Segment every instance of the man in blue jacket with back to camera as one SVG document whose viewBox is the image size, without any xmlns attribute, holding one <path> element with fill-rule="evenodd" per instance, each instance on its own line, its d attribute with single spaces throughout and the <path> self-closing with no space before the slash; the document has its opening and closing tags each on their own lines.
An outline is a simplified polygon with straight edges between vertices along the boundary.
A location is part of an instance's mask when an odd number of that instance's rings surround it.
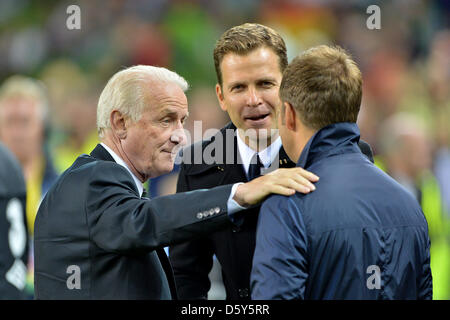
<svg viewBox="0 0 450 320">
<path fill-rule="evenodd" d="M 362 97 L 362 76 L 356 64 L 344 50 L 338 47 L 319 46 L 305 52 L 293 60 L 284 72 L 280 90 L 280 97 L 283 102 L 278 120 L 283 145 L 288 155 L 297 165 L 320 176 L 315 192 L 308 194 L 297 193 L 292 196 L 272 196 L 263 205 L 259 216 L 256 245 L 251 276 L 252 299 L 432 299 L 432 294 L 428 226 L 421 208 L 415 199 L 400 185 L 376 167 L 359 151 L 358 144 L 360 133 L 356 122 Z"/>
</svg>

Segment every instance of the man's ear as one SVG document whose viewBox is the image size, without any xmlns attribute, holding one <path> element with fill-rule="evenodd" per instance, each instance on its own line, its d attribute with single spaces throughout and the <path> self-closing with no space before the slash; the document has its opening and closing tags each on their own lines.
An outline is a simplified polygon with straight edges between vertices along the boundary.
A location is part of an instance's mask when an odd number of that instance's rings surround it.
<svg viewBox="0 0 450 320">
<path fill-rule="evenodd" d="M 127 131 L 126 120 L 124 116 L 121 112 L 117 110 L 113 110 L 111 113 L 110 118 L 111 128 L 115 136 L 116 136 L 120 139 L 125 139 L 127 135 Z"/>
<path fill-rule="evenodd" d="M 288 129 L 292 131 L 296 131 L 296 113 L 294 107 L 288 102 L 284 102 L 284 115 L 285 125 L 287 128 Z"/>
<path fill-rule="evenodd" d="M 218 99 L 220 106 L 223 111 L 227 111 L 227 108 L 224 102 L 224 98 L 221 85 L 218 82 L 216 85 L 216 95 Z"/>
</svg>

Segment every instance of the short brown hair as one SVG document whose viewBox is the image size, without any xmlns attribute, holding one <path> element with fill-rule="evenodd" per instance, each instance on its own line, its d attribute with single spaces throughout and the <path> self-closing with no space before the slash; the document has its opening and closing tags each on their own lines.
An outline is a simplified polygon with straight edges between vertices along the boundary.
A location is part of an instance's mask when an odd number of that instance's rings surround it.
<svg viewBox="0 0 450 320">
<path fill-rule="evenodd" d="M 287 57 L 287 52 L 285 43 L 281 36 L 274 30 L 264 25 L 253 23 L 246 23 L 241 25 L 233 27 L 225 32 L 216 43 L 213 54 L 216 72 L 219 84 L 222 85 L 222 80 L 223 82 L 220 66 L 224 56 L 229 53 L 233 53 L 241 55 L 245 55 L 256 49 L 265 46 L 272 49 L 276 53 L 279 58 L 280 71 L 283 72 L 288 64 Z"/>
<path fill-rule="evenodd" d="M 322 45 L 310 49 L 296 57 L 284 71 L 279 93 L 283 103 L 288 102 L 293 106 L 304 125 L 310 128 L 318 130 L 330 124 L 341 122 L 356 122 L 360 107 L 362 95 L 362 78 L 360 70 L 347 52 L 338 46 L 334 47 Z"/>
</svg>

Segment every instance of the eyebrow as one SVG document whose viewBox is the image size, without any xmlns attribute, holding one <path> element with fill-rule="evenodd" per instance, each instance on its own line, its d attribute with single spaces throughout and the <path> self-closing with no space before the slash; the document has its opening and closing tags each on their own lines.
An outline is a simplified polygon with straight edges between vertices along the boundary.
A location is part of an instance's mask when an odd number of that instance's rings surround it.
<svg viewBox="0 0 450 320">
<path fill-rule="evenodd" d="M 172 117 L 176 117 L 178 116 L 178 112 L 173 110 L 167 109 L 166 109 L 162 111 L 161 116 L 162 117 L 170 116 Z M 187 118 L 189 116 L 189 112 L 188 111 L 184 117 Z"/>
<path fill-rule="evenodd" d="M 256 80 L 257 83 L 262 82 L 268 81 L 269 82 L 276 82 L 276 78 L 270 77 L 264 77 Z M 244 81 L 236 81 L 234 82 L 233 82 L 228 85 L 228 89 L 230 89 L 235 86 L 238 85 L 242 85 L 248 83 Z"/>
<path fill-rule="evenodd" d="M 265 77 L 257 80 L 259 81 L 257 82 L 266 82 L 264 81 L 272 82 L 276 82 L 276 78 L 269 77 Z"/>
<path fill-rule="evenodd" d="M 245 84 L 245 82 L 243 81 L 236 81 L 231 83 L 227 86 L 228 88 L 229 89 L 237 85 Z"/>
</svg>

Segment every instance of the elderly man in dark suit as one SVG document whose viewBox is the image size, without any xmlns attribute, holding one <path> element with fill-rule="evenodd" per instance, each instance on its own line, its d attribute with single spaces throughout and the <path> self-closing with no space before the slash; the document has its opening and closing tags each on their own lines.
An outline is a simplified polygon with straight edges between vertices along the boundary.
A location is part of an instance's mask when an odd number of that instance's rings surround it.
<svg viewBox="0 0 450 320">
<path fill-rule="evenodd" d="M 295 167 L 295 163 L 291 161 L 284 151 L 277 129 L 276 112 L 280 102 L 278 93 L 283 71 L 287 65 L 286 45 L 280 35 L 270 28 L 259 24 L 248 23 L 228 29 L 217 42 L 214 51 L 214 60 L 218 82 L 216 92 L 221 108 L 229 114 L 232 122 L 222 129 L 212 138 L 193 145 L 185 150 L 176 192 L 182 192 L 242 181 L 250 181 L 261 174 L 269 172 L 277 167 L 286 168 Z M 187 299 L 206 299 L 210 284 L 208 275 L 212 267 L 214 254 L 220 262 L 227 299 L 250 299 L 250 274 L 255 243 L 256 224 L 260 207 L 255 206 L 249 209 L 241 226 L 234 226 L 194 240 L 171 247 L 169 256 L 172 263 L 180 297 Z M 195 163 L 192 154 L 198 149 L 207 151 L 218 141 L 225 141 L 221 150 L 216 150 L 222 157 L 215 155 L 216 162 Z M 370 146 L 361 141 L 360 147 L 371 158 Z M 305 188 L 300 192 L 307 193 L 315 189 L 312 184 L 305 184 Z M 317 181 L 317 176 L 304 172 L 313 181 Z"/>
<path fill-rule="evenodd" d="M 172 171 L 177 149 L 186 142 L 182 124 L 188 114 L 187 100 L 184 92 L 188 86 L 185 80 L 175 73 L 163 68 L 147 66 L 136 66 L 117 73 L 111 78 L 100 96 L 97 112 L 97 125 L 101 143 L 88 155 L 81 155 L 68 170 L 64 172 L 47 194 L 39 209 L 35 224 L 35 293 L 37 299 L 168 299 L 177 298 L 171 268 L 163 247 L 240 222 L 238 211 L 259 202 L 270 193 L 289 194 L 302 189 L 304 183 L 303 170 L 279 171 L 250 183 L 227 185 L 208 190 L 151 199 L 145 198 L 143 184 L 147 179 Z"/>
</svg>

